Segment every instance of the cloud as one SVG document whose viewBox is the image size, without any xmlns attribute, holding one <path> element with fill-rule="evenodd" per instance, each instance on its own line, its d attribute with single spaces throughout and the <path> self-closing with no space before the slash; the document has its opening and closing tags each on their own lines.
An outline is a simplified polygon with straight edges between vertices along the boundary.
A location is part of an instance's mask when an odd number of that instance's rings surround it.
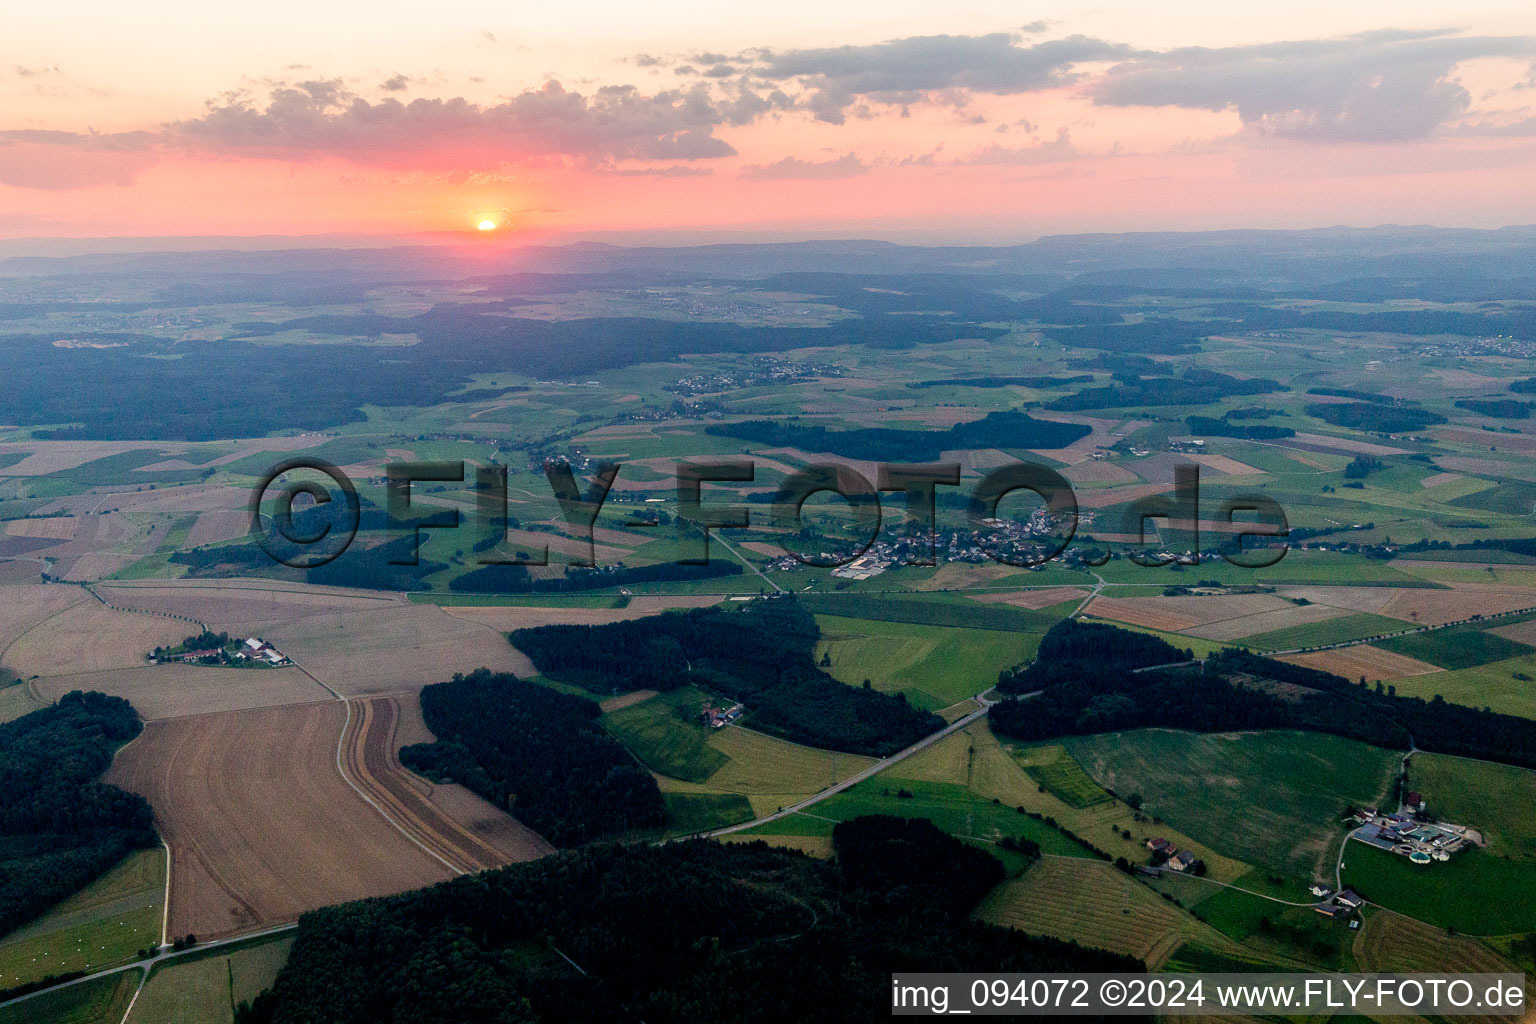
<svg viewBox="0 0 1536 1024">
<path fill-rule="evenodd" d="M 1451 134 L 1468 137 L 1536 137 L 1536 116 L 1530 116 L 1519 120 L 1484 121 L 1459 125 Z"/>
<path fill-rule="evenodd" d="M 156 136 L 147 132 L 92 134 L 42 130 L 0 131 L 0 185 L 44 190 L 62 190 L 107 185 L 128 186 L 158 158 L 154 151 Z"/>
<path fill-rule="evenodd" d="M 385 80 L 380 86 L 380 90 L 391 92 L 398 92 L 407 89 L 412 80 L 404 74 L 396 73 Z"/>
<path fill-rule="evenodd" d="M 610 169 L 600 172 L 608 175 L 622 177 L 676 178 L 710 176 L 713 172 L 713 168 L 682 164 L 671 164 L 669 165 Z"/>
<path fill-rule="evenodd" d="M 861 98 L 900 105 L 949 91 L 1012 94 L 1058 87 L 1080 80 L 1077 64 L 1127 59 L 1138 52 L 1127 46 L 1078 35 L 1024 46 L 1018 36 L 1009 32 L 974 36 L 934 36 L 912 37 L 870 45 L 796 50 L 775 53 L 763 51 L 749 71 L 755 76 L 777 82 L 796 80 L 811 92 L 805 104 L 819 120 L 840 124 Z"/>
<path fill-rule="evenodd" d="M 1054 163 L 1075 159 L 1084 156 L 1072 142 L 1068 128 L 1060 128 L 1054 140 L 1047 142 L 1036 142 L 1030 145 L 1018 147 L 1004 147 L 995 144 L 978 150 L 970 156 L 957 162 L 962 164 L 997 165 L 1028 165 Z"/>
<path fill-rule="evenodd" d="M 1446 33 L 1387 30 L 1340 38 L 1220 48 L 1180 48 L 1163 53 L 1143 54 L 1114 66 L 1086 89 L 1095 103 L 1108 106 L 1171 106 L 1218 111 L 1235 109 L 1245 127 L 1267 135 L 1301 140 L 1390 142 L 1425 138 L 1468 112 L 1472 98 L 1451 75 L 1463 61 L 1492 57 L 1536 57 L 1536 39 L 1525 37 L 1472 37 Z"/>
<path fill-rule="evenodd" d="M 600 162 L 621 159 L 706 159 L 734 155 L 734 148 L 711 133 L 723 117 L 704 84 L 646 96 L 632 86 L 604 86 L 589 95 L 568 91 L 556 80 L 492 106 L 480 106 L 462 98 L 400 100 L 390 97 L 373 103 L 346 90 L 340 80 L 316 80 L 274 89 L 263 104 L 237 94 L 212 103 L 202 117 L 169 125 L 170 134 L 197 148 L 218 153 L 288 159 L 334 156 L 365 164 L 493 154 L 506 161 L 553 156 L 572 156 Z"/>
<path fill-rule="evenodd" d="M 854 177 L 866 174 L 871 167 L 855 154 L 851 152 L 841 157 L 825 161 L 807 161 L 791 156 L 766 165 L 750 165 L 742 169 L 739 177 L 744 180 L 755 181 L 786 180 L 828 180 Z"/>
</svg>

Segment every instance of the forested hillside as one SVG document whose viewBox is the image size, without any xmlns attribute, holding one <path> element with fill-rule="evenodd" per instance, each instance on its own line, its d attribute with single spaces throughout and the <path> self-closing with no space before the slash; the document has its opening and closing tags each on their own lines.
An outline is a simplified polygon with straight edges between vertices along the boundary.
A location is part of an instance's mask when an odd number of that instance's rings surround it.
<svg viewBox="0 0 1536 1024">
<path fill-rule="evenodd" d="M 1028 740 L 1155 726 L 1205 732 L 1281 728 L 1331 733 L 1394 749 L 1418 748 L 1536 768 L 1536 721 L 1453 704 L 1438 697 L 1428 701 L 1375 690 L 1341 677 L 1232 649 L 1218 652 L 1198 666 L 1156 668 L 1189 656 L 1154 637 L 1101 624 L 1064 620 L 1045 635 L 1036 662 L 999 682 L 1003 693 L 1043 692 L 1031 699 L 1006 701 L 993 708 L 990 718 L 997 731 Z"/>
<path fill-rule="evenodd" d="M 8 933 L 100 875 L 133 849 L 151 846 L 157 841 L 149 805 L 142 797 L 97 781 L 110 765 L 114 751 L 142 730 L 138 715 L 126 700 L 97 693 L 73 691 L 55 704 L 0 726 L 0 934 Z"/>
<path fill-rule="evenodd" d="M 576 845 L 599 837 L 662 824 L 666 818 L 656 781 L 596 723 L 601 709 L 592 701 L 483 669 L 424 689 L 420 698 L 425 722 L 439 741 L 403 747 L 400 756 L 403 764 L 437 781 L 457 781 L 511 813 L 558 846 Z"/>
<path fill-rule="evenodd" d="M 752 601 L 738 612 L 706 608 L 598 626 L 558 625 L 519 630 L 510 635 L 512 643 L 527 654 L 543 675 L 605 694 L 642 689 L 673 690 L 686 684 L 745 703 L 752 728 L 808 745 L 860 754 L 887 755 L 942 727 L 940 717 L 911 707 L 900 697 L 845 685 L 820 670 L 811 655 L 820 634 L 814 617 L 790 597 Z"/>
<path fill-rule="evenodd" d="M 238 1017 L 245 1024 L 452 1024 L 625 1021 L 756 1024 L 887 1020 L 891 971 L 1140 971 L 1139 961 L 969 921 L 965 916 L 1004 871 L 997 859 L 941 832 L 926 821 L 879 818 L 846 822 L 834 833 L 834 864 L 757 844 L 676 843 L 660 847 L 595 847 L 446 883 L 424 891 L 305 914 L 289 962 L 271 990 Z"/>
</svg>

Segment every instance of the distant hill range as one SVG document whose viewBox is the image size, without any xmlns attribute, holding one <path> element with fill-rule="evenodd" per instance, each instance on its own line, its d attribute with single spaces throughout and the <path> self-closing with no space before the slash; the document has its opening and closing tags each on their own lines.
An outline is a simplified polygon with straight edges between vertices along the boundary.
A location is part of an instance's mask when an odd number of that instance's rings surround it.
<svg viewBox="0 0 1536 1024">
<path fill-rule="evenodd" d="M 0 276 L 108 274 L 173 275 L 181 279 L 214 275 L 328 274 L 346 280 L 459 279 L 495 275 L 583 274 L 628 276 L 634 282 L 700 277 L 749 279 L 789 273 L 932 274 L 1029 279 L 1012 283 L 1045 292 L 1068 284 L 1149 288 L 1251 289 L 1259 293 L 1326 287 L 1318 296 L 1369 301 L 1402 296 L 1462 301 L 1486 298 L 1536 297 L 1536 225 L 1483 230 L 1385 226 L 1287 231 L 1253 230 L 1057 235 L 1014 246 L 918 246 L 868 240 L 852 240 L 662 246 L 623 246 L 588 242 L 562 246 L 520 246 L 498 243 L 457 244 L 456 236 L 427 236 L 445 244 L 405 244 L 383 247 L 362 238 L 331 238 L 23 240 L 0 243 L 0 253 L 33 254 L 0 259 Z"/>
</svg>

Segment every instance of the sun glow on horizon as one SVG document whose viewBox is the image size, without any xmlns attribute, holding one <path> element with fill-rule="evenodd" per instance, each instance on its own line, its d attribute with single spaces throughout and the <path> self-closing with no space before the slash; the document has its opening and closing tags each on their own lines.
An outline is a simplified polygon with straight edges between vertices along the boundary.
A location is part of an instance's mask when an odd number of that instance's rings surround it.
<svg viewBox="0 0 1536 1024">
<path fill-rule="evenodd" d="M 480 221 L 477 226 L 477 230 L 484 232 L 496 231 L 499 226 L 495 220 L 487 218 Z"/>
</svg>

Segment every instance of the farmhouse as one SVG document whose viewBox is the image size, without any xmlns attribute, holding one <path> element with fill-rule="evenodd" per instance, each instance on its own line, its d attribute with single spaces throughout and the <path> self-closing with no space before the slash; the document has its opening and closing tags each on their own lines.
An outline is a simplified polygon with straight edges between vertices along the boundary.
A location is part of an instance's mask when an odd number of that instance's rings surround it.
<svg viewBox="0 0 1536 1024">
<path fill-rule="evenodd" d="M 188 651 L 174 656 L 170 659 L 187 663 L 194 662 L 207 658 L 215 658 L 222 659 L 223 651 L 219 648 L 204 649 Z"/>
<path fill-rule="evenodd" d="M 1199 863 L 1197 857 L 1188 850 L 1174 854 L 1167 862 L 1167 867 L 1172 870 L 1182 872 L 1191 870 Z"/>
<path fill-rule="evenodd" d="M 260 638 L 253 637 L 246 639 L 240 649 L 232 656 L 238 661 L 255 661 L 262 662 L 275 667 L 288 664 L 288 658 L 275 648 Z"/>
<path fill-rule="evenodd" d="M 701 724 L 713 728 L 721 728 L 738 720 L 744 712 L 744 705 L 737 703 L 728 708 L 718 708 L 710 704 L 705 705 L 700 716 Z"/>
</svg>

